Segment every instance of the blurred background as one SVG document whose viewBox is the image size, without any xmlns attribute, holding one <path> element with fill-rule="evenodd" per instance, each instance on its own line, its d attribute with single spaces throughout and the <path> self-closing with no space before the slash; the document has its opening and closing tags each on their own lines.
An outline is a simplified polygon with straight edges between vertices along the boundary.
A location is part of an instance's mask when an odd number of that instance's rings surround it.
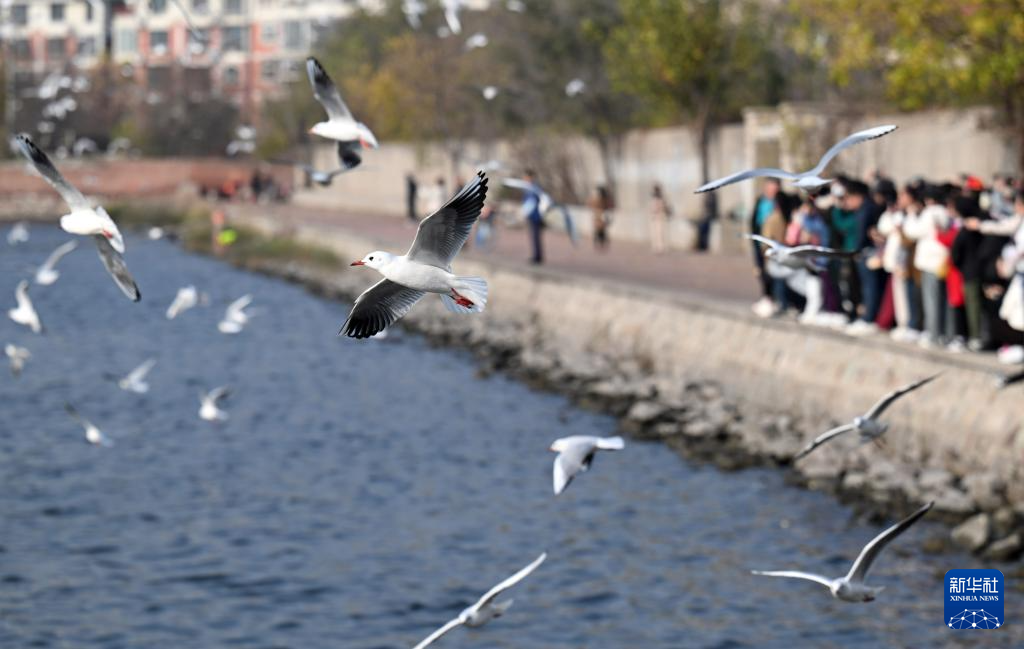
<svg viewBox="0 0 1024 649">
<path fill-rule="evenodd" d="M 33 133 L 44 148 L 69 156 L 232 159 L 247 165 L 281 159 L 329 162 L 331 149 L 306 132 L 322 116 L 305 79 L 304 57 L 315 53 L 336 81 L 354 114 L 372 128 L 385 148 L 360 175 L 306 201 L 382 211 L 403 211 L 402 178 L 412 171 L 431 185 L 438 176 L 451 183 L 490 161 L 537 169 L 545 187 L 558 201 L 582 205 L 600 183 L 609 187 L 620 211 L 616 237 L 637 240 L 647 237 L 644 212 L 651 183 L 659 182 L 684 219 L 672 224 L 674 248 L 706 244 L 697 231 L 701 222 L 746 212 L 756 199 L 756 183 L 729 187 L 710 197 L 693 196 L 691 189 L 710 178 L 751 166 L 810 167 L 825 146 L 864 124 L 899 122 L 900 138 L 849 151 L 838 164 L 851 176 L 879 169 L 903 181 L 917 175 L 945 181 L 966 172 L 983 178 L 1020 171 L 1024 102 L 1020 73 L 1024 50 L 1019 3 L 970 0 L 911 1 L 898 4 L 838 0 L 661 2 L 657 0 L 464 0 L 461 34 L 450 34 L 440 4 L 426 1 L 416 29 L 403 13 L 404 0 L 182 0 L 197 28 L 190 32 L 183 12 L 170 0 L 2 0 L 3 129 Z"/>
</svg>

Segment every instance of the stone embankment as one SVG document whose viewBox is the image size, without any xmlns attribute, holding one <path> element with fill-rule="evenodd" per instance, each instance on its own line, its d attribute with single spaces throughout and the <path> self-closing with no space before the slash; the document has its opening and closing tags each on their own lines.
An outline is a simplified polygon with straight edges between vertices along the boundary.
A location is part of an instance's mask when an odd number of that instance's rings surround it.
<svg viewBox="0 0 1024 649">
<path fill-rule="evenodd" d="M 662 440 L 686 456 L 710 461 L 727 470 L 762 464 L 786 466 L 795 481 L 816 489 L 824 489 L 879 514 L 896 515 L 934 499 L 933 517 L 954 525 L 949 541 L 991 560 L 1011 560 L 1021 556 L 1024 525 L 1024 401 L 1019 390 L 996 390 L 994 375 L 997 368 L 987 359 L 951 356 L 800 327 L 794 323 L 760 320 L 733 307 L 633 286 L 466 258 L 456 263 L 458 273 L 488 277 L 491 297 L 485 315 L 455 318 L 428 296 L 401 323 L 442 343 L 471 349 L 480 359 L 482 371 L 507 371 L 539 387 L 568 394 L 580 405 L 620 417 L 624 429 L 636 438 Z M 895 404 L 886 415 L 891 428 L 880 444 L 859 445 L 855 439 L 835 441 L 793 465 L 790 460 L 809 437 L 865 411 L 887 390 L 941 371 L 941 378 Z M 231 219 L 273 237 L 293 237 L 301 243 L 327 248 L 342 260 L 357 259 L 372 249 L 397 247 L 330 226 L 290 224 L 286 232 L 256 208 L 233 209 Z M 278 261 L 251 261 L 258 269 L 300 282 L 328 297 L 351 300 L 376 279 L 364 270 Z"/>
</svg>

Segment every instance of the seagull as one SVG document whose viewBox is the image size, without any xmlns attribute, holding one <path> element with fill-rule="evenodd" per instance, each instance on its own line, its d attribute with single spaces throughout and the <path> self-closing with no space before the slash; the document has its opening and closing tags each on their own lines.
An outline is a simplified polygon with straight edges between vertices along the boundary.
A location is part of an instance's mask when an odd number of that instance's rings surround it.
<svg viewBox="0 0 1024 649">
<path fill-rule="evenodd" d="M 224 317 L 218 324 L 218 329 L 221 333 L 230 334 L 236 334 L 242 331 L 248 321 L 250 316 L 244 310 L 252 301 L 252 294 L 246 294 L 229 304 L 225 311 Z"/>
<path fill-rule="evenodd" d="M 815 574 L 798 571 L 751 571 L 756 575 L 802 579 L 812 581 L 826 586 L 834 597 L 844 601 L 858 603 L 874 601 L 884 587 L 868 587 L 864 581 L 871 566 L 885 547 L 893 540 L 904 532 L 932 508 L 934 502 L 929 502 L 908 517 L 884 531 L 869 542 L 862 550 L 847 575 L 837 578 L 831 578 Z"/>
<path fill-rule="evenodd" d="M 442 0 L 442 4 L 444 11 L 444 16 L 448 27 L 451 33 L 457 35 L 461 33 L 462 29 L 461 23 L 458 15 L 462 4 L 461 0 Z"/>
<path fill-rule="evenodd" d="M 568 82 L 565 88 L 565 94 L 569 97 L 575 97 L 583 93 L 586 89 L 586 84 L 582 79 L 574 78 Z"/>
<path fill-rule="evenodd" d="M 25 362 L 31 357 L 31 352 L 26 348 L 18 346 L 9 343 L 5 345 L 5 354 L 9 360 L 11 373 L 15 377 L 19 377 L 24 367 Z"/>
<path fill-rule="evenodd" d="M 791 247 L 763 236 L 755 234 L 746 234 L 745 237 L 767 246 L 765 253 L 766 258 L 775 262 L 784 267 L 794 269 L 806 269 L 816 272 L 820 270 L 814 263 L 814 259 L 824 257 L 849 259 L 855 257 L 858 253 L 854 251 L 847 252 L 825 247 L 813 245 L 800 245 Z"/>
<path fill-rule="evenodd" d="M 575 246 L 578 236 L 571 213 L 564 205 L 555 202 L 549 194 L 541 189 L 539 194 L 538 205 L 538 209 L 542 216 L 546 216 L 549 210 L 553 208 L 558 209 L 563 217 L 564 227 L 572 242 Z M 506 178 L 501 182 L 504 186 L 524 191 L 533 191 L 535 188 L 532 184 L 522 179 L 516 178 Z"/>
<path fill-rule="evenodd" d="M 410 27 L 418 30 L 421 26 L 421 17 L 426 11 L 426 7 L 421 0 L 403 0 L 402 7 L 402 11 Z"/>
<path fill-rule="evenodd" d="M 69 415 L 83 427 L 85 431 L 85 437 L 88 442 L 94 445 L 108 447 L 113 445 L 113 441 L 107 437 L 93 424 L 79 415 L 76 409 L 69 404 L 65 404 L 65 409 Z"/>
<path fill-rule="evenodd" d="M 128 374 L 122 378 L 108 377 L 116 381 L 119 388 L 125 391 L 140 394 L 146 394 L 149 390 L 149 384 L 145 382 L 145 378 L 156 363 L 155 359 L 150 358 L 134 369 Z"/>
<path fill-rule="evenodd" d="M 358 165 L 358 161 L 354 164 L 329 171 L 319 171 L 310 165 L 306 164 L 300 166 L 312 182 L 324 187 L 330 186 L 332 184 L 334 177 Z M 349 163 L 353 162 L 350 157 Z M 344 157 L 342 161 L 344 164 Z"/>
<path fill-rule="evenodd" d="M 17 307 L 8 311 L 9 318 L 16 323 L 29 327 L 34 333 L 38 334 L 43 332 L 43 326 L 28 294 L 29 281 L 25 280 L 21 280 L 17 286 L 15 295 L 16 299 Z"/>
<path fill-rule="evenodd" d="M 220 400 L 230 395 L 230 388 L 226 386 L 222 386 L 215 389 L 206 394 L 200 393 L 199 397 L 201 405 L 199 411 L 199 417 L 206 421 L 224 421 L 228 419 L 228 414 L 217 405 Z"/>
<path fill-rule="evenodd" d="M 24 222 L 17 222 L 8 230 L 7 239 L 8 244 L 13 246 L 29 241 L 29 233 L 27 224 Z"/>
<path fill-rule="evenodd" d="M 337 87 L 317 60 L 311 56 L 307 60 L 307 72 L 316 99 L 324 108 L 328 116 L 328 121 L 315 124 L 309 132 L 338 142 L 338 155 L 345 169 L 350 169 L 361 163 L 361 157 L 357 152 L 359 148 L 376 149 L 379 145 L 374 135 L 366 125 L 356 121 L 342 99 Z"/>
<path fill-rule="evenodd" d="M 63 257 L 75 249 L 78 244 L 76 240 L 70 240 L 56 248 L 36 271 L 34 280 L 36 284 L 47 286 L 55 283 L 61 274 L 54 267 Z"/>
<path fill-rule="evenodd" d="M 835 179 L 825 179 L 820 177 L 831 160 L 843 150 L 857 144 L 881 137 L 895 130 L 898 126 L 892 125 L 886 125 L 859 131 L 849 136 L 829 149 L 814 168 L 808 171 L 800 173 L 794 173 L 774 168 L 759 168 L 736 173 L 708 183 L 697 189 L 696 194 L 717 189 L 723 186 L 756 177 L 769 177 L 794 181 L 796 187 L 810 191 L 831 183 Z"/>
<path fill-rule="evenodd" d="M 174 299 L 168 308 L 165 314 L 168 320 L 172 320 L 186 311 L 196 306 L 198 302 L 198 293 L 194 285 L 190 285 L 185 287 L 179 288 Z"/>
<path fill-rule="evenodd" d="M 124 294 L 133 301 L 138 301 L 141 297 L 138 289 L 122 257 L 125 249 L 123 238 L 115 223 L 101 206 L 93 207 L 82 194 L 67 181 L 54 166 L 46 154 L 37 147 L 27 135 L 19 134 L 14 138 L 20 151 L 43 177 L 61 196 L 71 209 L 71 213 L 62 217 L 60 221 L 62 229 L 73 234 L 93 236 L 101 260 L 105 267 Z"/>
<path fill-rule="evenodd" d="M 441 208 L 420 222 L 415 240 L 405 255 L 399 256 L 380 251 L 371 252 L 351 266 L 366 266 L 380 272 L 385 278 L 359 296 L 339 333 L 356 338 L 370 337 L 389 326 L 406 314 L 425 293 L 438 293 L 446 309 L 455 313 L 483 312 L 487 301 L 487 281 L 479 277 L 456 276 L 451 273 L 451 263 L 467 239 L 482 209 L 487 191 L 487 178 L 483 172 L 478 172 L 477 177 L 467 184 Z"/>
<path fill-rule="evenodd" d="M 466 51 L 470 51 L 474 49 L 483 48 L 489 44 L 489 40 L 485 33 L 475 33 L 466 40 L 464 47 Z"/>
<path fill-rule="evenodd" d="M 490 590 L 474 604 L 466 608 L 456 617 L 435 631 L 413 649 L 423 649 L 437 640 L 455 628 L 462 625 L 473 628 L 482 626 L 491 620 L 502 616 L 512 605 L 514 600 L 510 599 L 499 603 L 492 603 L 498 596 L 524 579 L 538 567 L 546 558 L 546 553 L 542 553 L 531 563 L 497 585 Z"/>
<path fill-rule="evenodd" d="M 624 449 L 624 440 L 619 436 L 602 438 L 594 436 L 577 435 L 558 439 L 552 443 L 549 450 L 558 453 L 553 466 L 553 486 L 555 495 L 561 494 L 575 476 L 589 469 L 598 450 L 616 451 Z"/>
<path fill-rule="evenodd" d="M 841 435 L 851 432 L 858 432 L 863 442 L 877 439 L 887 431 L 889 425 L 878 420 L 888 407 L 901 397 L 927 384 L 937 378 L 939 373 L 906 385 L 891 392 L 881 399 L 865 414 L 857 417 L 850 423 L 832 429 L 818 436 L 798 453 L 793 459 L 795 461 L 804 457 L 820 446 Z"/>
<path fill-rule="evenodd" d="M 483 98 L 488 102 L 493 100 L 500 94 L 500 90 L 497 86 L 489 85 L 480 88 Z"/>
</svg>

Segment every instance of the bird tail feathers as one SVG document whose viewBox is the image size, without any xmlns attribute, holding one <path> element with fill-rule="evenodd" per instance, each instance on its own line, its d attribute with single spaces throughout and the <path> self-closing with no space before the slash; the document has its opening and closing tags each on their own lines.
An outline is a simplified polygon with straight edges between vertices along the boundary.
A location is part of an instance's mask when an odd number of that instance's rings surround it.
<svg viewBox="0 0 1024 649">
<path fill-rule="evenodd" d="M 469 277 L 464 276 L 456 278 L 455 289 L 459 294 L 473 303 L 472 307 L 459 305 L 454 299 L 447 295 L 440 295 L 445 306 L 449 311 L 459 313 L 478 313 L 484 311 L 488 296 L 488 286 L 485 279 L 478 277 Z"/>
<path fill-rule="evenodd" d="M 612 451 L 617 450 L 622 450 L 624 447 L 624 441 L 622 437 L 616 436 L 614 437 L 608 437 L 599 439 L 597 443 L 597 448 L 604 450 L 608 450 Z"/>
</svg>

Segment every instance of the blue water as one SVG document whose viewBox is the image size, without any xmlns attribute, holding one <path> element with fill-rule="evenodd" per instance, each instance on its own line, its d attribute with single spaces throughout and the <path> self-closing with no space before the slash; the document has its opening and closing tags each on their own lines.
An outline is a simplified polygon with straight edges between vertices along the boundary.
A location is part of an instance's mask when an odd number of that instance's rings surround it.
<svg viewBox="0 0 1024 649">
<path fill-rule="evenodd" d="M 141 304 L 127 302 L 108 278 L 88 241 L 59 265 L 63 275 L 54 286 L 30 288 L 48 333 L 38 337 L 2 317 L 0 340 L 28 346 L 34 354 L 20 380 L 0 372 L 0 647 L 336 647 L 366 649 L 410 647 L 545 549 L 549 560 L 511 594 L 517 602 L 508 615 L 479 630 L 458 629 L 435 645 L 441 648 L 907 647 L 1024 645 L 1021 607 L 1010 598 L 1008 625 L 998 632 L 954 633 L 943 626 L 942 575 L 949 568 L 975 566 L 966 556 L 922 554 L 921 541 L 945 529 L 925 521 L 889 548 L 871 575 L 886 591 L 871 605 L 834 601 L 817 585 L 754 577 L 747 570 L 793 568 L 841 574 L 881 525 L 859 521 L 830 497 L 787 487 L 779 470 L 727 473 L 685 462 L 664 445 L 629 442 L 624 452 L 605 454 L 558 499 L 551 495 L 551 439 L 572 434 L 615 434 L 614 419 L 574 408 L 562 397 L 536 392 L 502 376 L 480 379 L 468 354 L 432 348 L 421 338 L 396 331 L 387 341 L 354 341 L 335 337 L 348 306 L 312 297 L 300 288 L 181 252 L 170 243 L 128 238 L 128 259 L 143 293 Z M 0 249 L 0 304 L 9 309 L 17 281 L 69 235 L 36 225 L 29 243 Z M 228 421 L 218 426 L 199 420 L 197 392 L 223 384 L 233 385 Z M 225 304 L 252 292 L 255 315 L 244 333 L 231 338 L 215 330 Z M 150 356 L 158 359 L 145 397 L 120 391 L 102 375 L 127 372 Z M 178 287 L 191 283 L 210 294 L 211 302 L 168 322 L 162 315 Z M 89 446 L 62 406 L 70 402 L 116 441 L 111 449 Z"/>
</svg>

